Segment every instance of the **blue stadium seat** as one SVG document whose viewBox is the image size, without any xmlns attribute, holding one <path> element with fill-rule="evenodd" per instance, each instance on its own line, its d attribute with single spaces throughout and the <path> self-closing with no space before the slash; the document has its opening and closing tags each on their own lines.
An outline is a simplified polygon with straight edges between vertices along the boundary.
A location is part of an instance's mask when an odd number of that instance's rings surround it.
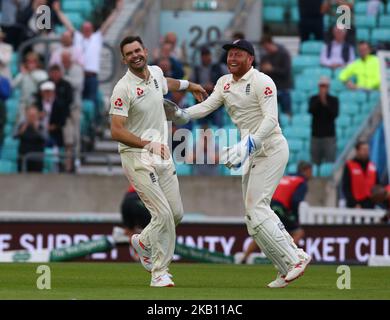
<svg viewBox="0 0 390 320">
<path fill-rule="evenodd" d="M 358 104 L 353 102 L 341 102 L 339 106 L 339 113 L 341 117 L 341 115 L 345 115 L 354 116 L 356 113 L 357 115 L 360 111 L 360 108 Z M 340 101 L 344 101 L 342 100 L 340 99 Z"/>
<path fill-rule="evenodd" d="M 372 33 L 371 40 L 373 44 L 377 44 L 379 42 L 390 42 L 390 28 L 379 28 L 372 31 Z"/>
<path fill-rule="evenodd" d="M 1 159 L 11 161 L 16 161 L 18 158 L 20 141 L 12 138 L 13 137 L 6 137 L 4 140 L 1 157 Z"/>
<path fill-rule="evenodd" d="M 363 103 L 367 101 L 367 96 L 366 92 L 362 91 L 348 91 L 341 92 L 339 96 L 340 103 L 354 102 L 359 103 Z"/>
<path fill-rule="evenodd" d="M 355 24 L 361 28 L 369 28 L 371 29 L 376 27 L 376 17 L 372 16 L 362 15 L 356 15 L 355 18 Z"/>
<path fill-rule="evenodd" d="M 357 40 L 362 41 L 370 41 L 370 29 L 366 28 L 360 28 L 360 27 L 356 29 L 356 36 Z"/>
<path fill-rule="evenodd" d="M 337 117 L 336 122 L 336 126 L 342 128 L 348 128 L 351 124 L 351 117 L 349 115 L 343 114 L 341 114 Z"/>
<path fill-rule="evenodd" d="M 17 165 L 15 161 L 1 160 L 0 161 L 0 174 L 10 174 L 17 173 Z"/>
<path fill-rule="evenodd" d="M 317 81 L 313 81 L 313 79 L 309 78 L 310 77 L 303 75 L 301 75 L 296 77 L 294 82 L 295 84 L 295 89 L 298 90 L 307 92 L 308 93 L 317 90 L 318 86 Z"/>
<path fill-rule="evenodd" d="M 287 173 L 291 175 L 294 174 L 298 173 L 297 172 L 297 163 L 290 163 L 287 167 Z"/>
<path fill-rule="evenodd" d="M 314 80 L 313 78 L 319 79 L 322 76 L 326 76 L 330 78 L 332 77 L 332 70 L 328 68 L 320 67 L 316 67 L 318 68 L 305 68 L 303 71 L 303 75 L 305 76 L 309 76 L 312 81 Z"/>
<path fill-rule="evenodd" d="M 295 23 L 298 23 L 300 20 L 300 16 L 299 11 L 297 6 L 290 8 L 290 13 L 291 21 Z"/>
<path fill-rule="evenodd" d="M 279 121 L 282 128 L 284 128 L 288 126 L 290 121 L 289 117 L 285 114 L 283 113 L 279 113 Z"/>
<path fill-rule="evenodd" d="M 341 81 L 337 79 L 332 79 L 330 85 L 330 91 L 338 93 L 346 89 L 345 85 Z"/>
<path fill-rule="evenodd" d="M 178 176 L 187 176 L 192 175 L 192 166 L 188 164 L 182 163 L 177 163 L 175 164 L 176 168 L 176 171 Z"/>
<path fill-rule="evenodd" d="M 301 152 L 304 148 L 304 144 L 302 140 L 300 139 L 289 139 L 288 142 L 289 148 L 292 153 L 297 153 Z"/>
<path fill-rule="evenodd" d="M 332 173 L 334 168 L 334 164 L 332 163 L 322 163 L 319 168 L 319 176 L 322 177 L 327 177 L 331 176 Z"/>
<path fill-rule="evenodd" d="M 85 19 L 83 17 L 80 13 L 76 12 L 69 12 L 65 15 L 67 15 L 67 17 L 72 23 L 76 29 L 79 29 L 83 23 Z"/>
<path fill-rule="evenodd" d="M 390 15 L 383 15 L 379 17 L 379 27 L 382 28 L 390 28 Z"/>
<path fill-rule="evenodd" d="M 292 125 L 294 128 L 305 129 L 305 130 L 311 126 L 312 122 L 312 115 L 303 113 L 298 115 L 293 116 L 292 121 Z"/>
<path fill-rule="evenodd" d="M 293 71 L 296 72 L 300 72 L 304 69 L 310 67 L 318 67 L 320 64 L 320 59 L 319 55 L 300 55 L 293 57 L 292 63 Z"/>
<path fill-rule="evenodd" d="M 83 113 L 85 116 L 87 121 L 92 121 L 95 117 L 95 108 L 94 104 L 92 100 L 88 100 L 84 99 L 82 102 L 82 109 Z"/>
<path fill-rule="evenodd" d="M 309 40 L 302 43 L 300 49 L 301 54 L 314 55 L 319 55 L 324 44 L 322 41 L 313 40 Z"/>
<path fill-rule="evenodd" d="M 82 14 L 87 15 L 91 12 L 92 8 L 92 6 L 91 2 L 87 1 L 72 0 L 72 1 L 67 0 L 62 2 L 62 8 L 66 13 L 71 12 L 77 12 Z"/>
<path fill-rule="evenodd" d="M 263 13 L 264 21 L 269 22 L 283 22 L 284 20 L 284 14 L 285 10 L 284 7 L 280 6 L 268 6 L 263 8 Z"/>
<path fill-rule="evenodd" d="M 367 15 L 367 1 L 363 2 L 358 2 L 354 1 L 356 2 L 354 5 L 354 10 L 355 14 L 363 15 Z M 379 13 L 383 14 L 384 12 L 384 7 L 383 3 L 380 3 L 380 6 Z"/>
<path fill-rule="evenodd" d="M 303 92 L 298 90 L 291 90 L 290 92 L 291 98 L 293 103 L 298 103 L 306 102 L 308 98 L 306 93 Z"/>
</svg>

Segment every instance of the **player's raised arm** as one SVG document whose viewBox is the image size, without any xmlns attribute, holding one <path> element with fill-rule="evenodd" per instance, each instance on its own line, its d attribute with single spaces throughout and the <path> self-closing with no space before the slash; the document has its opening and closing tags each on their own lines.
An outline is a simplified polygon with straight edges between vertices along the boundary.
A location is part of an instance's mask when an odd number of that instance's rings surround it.
<svg viewBox="0 0 390 320">
<path fill-rule="evenodd" d="M 204 100 L 208 95 L 206 91 L 201 85 L 194 83 L 191 82 L 187 80 L 179 80 L 167 77 L 166 80 L 167 81 L 168 91 L 177 91 L 186 90 L 192 93 L 197 101 L 200 102 L 204 101 Z"/>
<path fill-rule="evenodd" d="M 220 107 L 224 103 L 224 99 L 222 95 L 222 84 L 221 80 L 218 80 L 213 92 L 206 100 L 198 104 L 186 109 L 185 111 L 191 119 L 199 119 L 205 117 Z"/>
</svg>

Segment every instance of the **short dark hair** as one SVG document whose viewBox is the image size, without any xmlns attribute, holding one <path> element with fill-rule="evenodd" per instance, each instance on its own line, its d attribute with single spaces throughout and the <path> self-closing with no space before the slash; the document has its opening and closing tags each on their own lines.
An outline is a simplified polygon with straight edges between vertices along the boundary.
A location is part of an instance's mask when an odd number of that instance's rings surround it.
<svg viewBox="0 0 390 320">
<path fill-rule="evenodd" d="M 61 67 L 57 64 L 55 64 L 49 67 L 49 72 L 52 71 L 62 71 Z"/>
<path fill-rule="evenodd" d="M 120 50 L 122 55 L 123 53 L 123 48 L 126 44 L 130 44 L 134 42 L 139 42 L 144 48 L 144 45 L 142 39 L 138 36 L 127 36 L 122 40 L 120 44 Z"/>
<path fill-rule="evenodd" d="M 239 31 L 235 31 L 232 36 L 232 38 L 237 39 L 245 39 L 245 36 L 243 32 Z"/>
<path fill-rule="evenodd" d="M 261 39 L 260 42 L 261 45 L 263 45 L 267 43 L 273 43 L 273 41 L 272 36 L 268 34 L 264 34 Z"/>
<path fill-rule="evenodd" d="M 370 43 L 366 41 L 362 40 L 358 42 L 358 46 L 362 45 L 366 45 L 365 44 L 369 46 L 370 47 L 371 47 Z"/>
<path fill-rule="evenodd" d="M 298 163 L 297 170 L 298 174 L 303 174 L 304 171 L 308 169 L 312 168 L 312 164 L 306 161 L 301 161 Z"/>
<path fill-rule="evenodd" d="M 356 142 L 355 146 L 355 150 L 358 151 L 362 145 L 368 145 L 368 141 L 364 140 L 358 140 L 360 141 Z"/>
</svg>

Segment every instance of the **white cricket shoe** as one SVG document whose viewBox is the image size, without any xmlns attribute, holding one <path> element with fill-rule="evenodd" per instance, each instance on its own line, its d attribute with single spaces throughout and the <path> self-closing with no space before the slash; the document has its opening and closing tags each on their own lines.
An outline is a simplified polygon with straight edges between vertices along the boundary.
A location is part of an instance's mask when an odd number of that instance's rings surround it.
<svg viewBox="0 0 390 320">
<path fill-rule="evenodd" d="M 150 284 L 151 287 L 174 287 L 175 285 L 171 278 L 171 276 L 167 274 L 165 274 L 157 277 L 153 277 Z"/>
<path fill-rule="evenodd" d="M 310 256 L 306 254 L 306 258 L 302 260 L 297 264 L 293 266 L 291 266 L 285 278 L 285 281 L 289 283 L 295 280 L 303 275 L 307 267 L 311 261 L 311 257 Z"/>
<path fill-rule="evenodd" d="M 141 263 L 145 269 L 149 272 L 151 272 L 152 268 L 151 254 L 150 253 L 139 239 L 140 234 L 134 234 L 131 238 L 131 244 L 133 247 L 137 252 L 139 256 Z"/>
<path fill-rule="evenodd" d="M 286 287 L 289 283 L 285 280 L 286 275 L 282 275 L 279 271 L 276 278 L 276 279 L 268 284 L 267 287 L 270 288 L 282 288 Z"/>
</svg>

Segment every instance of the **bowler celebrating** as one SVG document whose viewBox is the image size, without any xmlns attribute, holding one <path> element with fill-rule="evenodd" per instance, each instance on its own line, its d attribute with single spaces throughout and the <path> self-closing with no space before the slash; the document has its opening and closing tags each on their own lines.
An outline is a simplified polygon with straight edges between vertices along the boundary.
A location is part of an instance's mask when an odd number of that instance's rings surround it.
<svg viewBox="0 0 390 320">
<path fill-rule="evenodd" d="M 248 232 L 279 271 L 277 278 L 267 286 L 273 288 L 284 287 L 290 282 L 302 275 L 311 259 L 302 249 L 298 249 L 290 235 L 288 234 L 280 220 L 270 207 L 271 198 L 284 172 L 288 161 L 289 153 L 287 141 L 282 134 L 278 121 L 278 110 L 276 86 L 270 77 L 256 70 L 252 66 L 254 59 L 254 48 L 247 40 L 237 40 L 223 47 L 228 53 L 227 61 L 230 74 L 222 76 L 218 81 L 213 92 L 207 100 L 188 109 L 178 111 L 177 115 L 185 119 L 198 119 L 206 116 L 224 104 L 234 124 L 240 129 L 241 141 L 224 152 L 223 156 L 225 165 L 230 168 L 238 168 L 242 166 L 243 171 L 242 182 L 242 190 L 246 212 L 245 217 Z"/>
<path fill-rule="evenodd" d="M 111 99 L 111 128 L 112 138 L 119 142 L 119 150 L 123 167 L 127 177 L 136 190 L 152 217 L 151 221 L 140 234 L 133 235 L 131 243 L 139 255 L 142 265 L 152 274 L 151 287 L 169 287 L 174 286 L 168 267 L 173 257 L 176 239 L 175 228 L 183 217 L 183 208 L 179 190 L 179 186 L 173 161 L 168 148 L 168 131 L 166 118 L 163 105 L 163 96 L 170 90 L 190 90 L 198 101 L 202 101 L 206 91 L 200 86 L 184 80 L 165 78 L 160 67 L 147 65 L 148 52 L 140 38 L 129 36 L 122 40 L 120 47 L 124 63 L 128 65 L 128 70 L 115 86 Z"/>
</svg>

